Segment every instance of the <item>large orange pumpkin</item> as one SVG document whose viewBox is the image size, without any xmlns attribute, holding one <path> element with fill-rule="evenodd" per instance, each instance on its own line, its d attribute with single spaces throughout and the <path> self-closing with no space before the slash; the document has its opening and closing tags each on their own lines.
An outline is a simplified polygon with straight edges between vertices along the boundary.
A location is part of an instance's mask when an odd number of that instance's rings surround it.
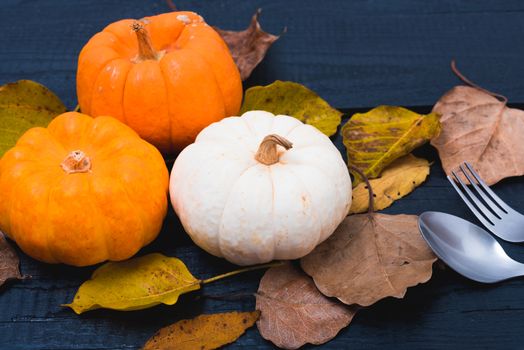
<svg viewBox="0 0 524 350">
<path fill-rule="evenodd" d="M 242 86 L 238 70 L 225 43 L 213 28 L 207 25 L 199 15 L 191 12 L 173 12 L 145 18 L 139 21 L 128 19 L 111 24 L 91 38 L 79 55 L 77 78 L 77 91 L 80 108 L 83 112 L 93 116 L 106 115 L 114 116 L 133 128 L 143 138 L 156 146 L 164 153 L 176 152 L 194 141 L 197 134 L 206 126 L 227 116 L 236 115 L 239 110 L 242 97 Z"/>
<path fill-rule="evenodd" d="M 16 242 L 25 253 L 39 260 L 50 263 L 64 263 L 79 266 L 89 265 L 108 260 L 122 260 L 130 257 L 159 234 L 167 209 L 168 172 L 162 157 L 156 148 L 140 138 L 132 129 L 112 117 L 93 118 L 79 113 L 69 112 L 56 117 L 47 128 L 32 128 L 21 137 L 14 148 L 5 153 L 0 162 L 0 229 Z"/>
</svg>

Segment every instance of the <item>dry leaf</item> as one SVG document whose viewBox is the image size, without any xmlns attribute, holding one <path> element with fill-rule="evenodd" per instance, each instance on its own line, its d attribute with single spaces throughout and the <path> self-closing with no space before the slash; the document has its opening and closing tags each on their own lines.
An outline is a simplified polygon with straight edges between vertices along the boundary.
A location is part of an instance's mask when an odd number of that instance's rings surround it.
<svg viewBox="0 0 524 350">
<path fill-rule="evenodd" d="M 429 174 L 430 168 L 428 161 L 410 154 L 396 160 L 383 170 L 381 176 L 375 179 L 369 180 L 375 195 L 374 202 L 374 210 L 381 210 L 390 206 L 394 201 L 399 199 L 410 193 L 418 186 L 423 183 Z M 367 212 L 369 205 L 369 195 L 367 187 L 365 183 L 359 183 L 353 190 L 352 194 L 353 196 L 350 214 Z"/>
<path fill-rule="evenodd" d="M 260 313 L 257 310 L 252 312 L 233 312 L 205 315 L 201 315 L 193 319 L 179 321 L 172 325 L 161 329 L 151 338 L 146 343 L 143 350 L 170 350 L 172 349 L 183 350 L 203 349 L 207 350 L 216 349 L 226 344 L 232 343 L 242 335 L 246 329 L 251 327 L 258 318 Z"/>
<path fill-rule="evenodd" d="M 241 80 L 246 80 L 251 74 L 254 68 L 261 62 L 270 46 L 281 37 L 264 32 L 261 27 L 258 21 L 261 11 L 259 8 L 254 15 L 248 28 L 242 31 L 233 31 L 223 30 L 216 27 L 214 28 L 224 40 L 229 48 L 233 58 L 240 72 Z"/>
<path fill-rule="evenodd" d="M 442 126 L 442 133 L 430 143 L 437 148 L 445 172 L 449 175 L 464 161 L 470 162 L 487 184 L 491 185 L 507 177 L 524 175 L 524 144 L 521 139 L 524 132 L 524 111 L 506 107 L 504 103 L 492 96 L 476 88 L 465 86 L 457 86 L 445 94 L 434 106 L 433 111 L 441 115 L 440 121 Z"/>
<path fill-rule="evenodd" d="M 347 149 L 349 164 L 361 170 L 369 179 L 378 177 L 384 168 L 398 158 L 407 154 L 419 146 L 438 135 L 440 128 L 437 114 L 421 115 L 401 107 L 387 106 L 379 106 L 366 113 L 357 113 L 342 127 L 343 142 Z M 361 181 L 359 175 L 352 171 L 355 178 L 355 185 Z"/>
<path fill-rule="evenodd" d="M 2 232 L 0 232 L 0 287 L 9 279 L 21 279 L 22 277 L 19 270 L 19 259 L 14 249 L 10 245 L 5 238 Z"/>
<path fill-rule="evenodd" d="M 241 110 L 242 113 L 252 110 L 261 110 L 268 111 L 276 115 L 281 114 L 292 116 L 305 123 L 315 127 L 328 136 L 331 136 L 337 132 L 338 126 L 341 122 L 342 113 L 331 106 L 314 92 L 303 85 L 293 82 L 277 80 L 271 84 L 264 86 L 257 86 L 249 88 L 246 92 Z"/>
<path fill-rule="evenodd" d="M 432 274 L 432 265 L 437 259 L 420 234 L 417 223 L 418 217 L 414 215 L 357 214 L 347 217 L 330 238 L 315 248 L 313 252 L 301 259 L 301 265 L 306 273 L 312 276 L 317 287 L 324 295 L 337 298 L 348 305 L 357 304 L 363 306 L 368 306 L 383 298 L 391 296 L 401 298 L 405 295 L 407 288 L 428 281 Z"/>
<path fill-rule="evenodd" d="M 38 126 L 47 126 L 50 121 L 56 116 L 66 111 L 66 108 L 56 95 L 42 85 L 29 80 L 21 80 L 14 83 L 9 83 L 0 87 L 0 128 L 2 132 L 0 136 L 0 157 L 8 150 L 14 146 L 21 135 L 30 128 Z"/>
<path fill-rule="evenodd" d="M 175 304 L 181 294 L 200 289 L 201 282 L 192 275 L 181 260 L 164 256 L 160 254 L 155 253 L 121 262 L 110 262 L 103 265 L 94 272 L 90 280 L 83 283 L 77 292 L 72 303 L 64 305 L 70 307 L 78 314 L 99 308 L 104 308 L 127 311 L 148 308 L 162 303 L 169 305 Z"/>
<path fill-rule="evenodd" d="M 262 278 L 256 298 L 257 309 L 261 311 L 261 316 L 257 324 L 260 334 L 266 339 L 271 341 L 280 348 L 291 349 L 296 349 L 307 343 L 316 344 L 322 344 L 332 339 L 340 330 L 348 325 L 357 311 L 355 306 L 349 307 L 326 297 L 319 292 L 310 277 L 288 263 L 286 265 L 269 269 Z"/>
<path fill-rule="evenodd" d="M 100 308 L 128 311 L 143 309 L 160 304 L 172 305 L 176 303 L 180 295 L 200 289 L 202 285 L 244 272 L 280 265 L 280 262 L 266 264 L 248 267 L 203 280 L 195 278 L 180 259 L 172 257 L 167 257 L 158 253 L 151 254 L 119 262 L 109 262 L 96 269 L 90 279 L 82 284 L 76 294 L 72 303 L 63 305 L 71 308 L 78 314 Z"/>
</svg>

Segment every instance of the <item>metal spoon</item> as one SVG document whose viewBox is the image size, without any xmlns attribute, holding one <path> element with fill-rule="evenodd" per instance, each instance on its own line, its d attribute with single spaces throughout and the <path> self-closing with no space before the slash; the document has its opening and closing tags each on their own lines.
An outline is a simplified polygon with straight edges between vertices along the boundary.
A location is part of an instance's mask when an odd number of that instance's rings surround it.
<svg viewBox="0 0 524 350">
<path fill-rule="evenodd" d="M 518 262 L 509 257 L 498 242 L 486 231 L 473 223 L 449 214 L 438 212 L 425 212 L 419 216 L 419 228 L 425 240 L 438 257 L 454 270 L 467 278 L 484 283 L 493 283 L 520 276 L 524 276 L 524 264 Z"/>
</svg>

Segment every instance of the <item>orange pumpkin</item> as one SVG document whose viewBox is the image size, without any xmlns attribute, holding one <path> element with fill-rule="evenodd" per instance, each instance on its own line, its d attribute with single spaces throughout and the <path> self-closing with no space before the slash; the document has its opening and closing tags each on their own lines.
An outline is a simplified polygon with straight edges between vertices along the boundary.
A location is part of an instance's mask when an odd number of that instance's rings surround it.
<svg viewBox="0 0 524 350">
<path fill-rule="evenodd" d="M 36 259 L 50 263 L 63 263 L 79 266 L 89 265 L 108 260 L 121 260 L 129 258 L 159 234 L 167 209 L 168 172 L 162 157 L 156 148 L 140 138 L 132 129 L 112 117 L 92 118 L 83 114 L 71 112 L 56 117 L 47 128 L 32 128 L 23 135 L 12 149 L 5 153 L 0 162 L 0 192 L 2 196 L 0 203 L 0 229 L 16 242 L 24 252 Z"/>
<path fill-rule="evenodd" d="M 242 86 L 238 70 L 225 43 L 213 28 L 207 25 L 199 15 L 191 12 L 173 12 L 145 18 L 139 21 L 128 19 L 111 24 L 91 38 L 79 55 L 77 78 L 77 91 L 80 108 L 83 112 L 93 116 L 106 115 L 114 116 L 133 128 L 140 136 L 154 145 L 165 154 L 178 151 L 194 141 L 197 134 L 206 126 L 227 116 L 237 115 L 242 97 Z"/>
</svg>

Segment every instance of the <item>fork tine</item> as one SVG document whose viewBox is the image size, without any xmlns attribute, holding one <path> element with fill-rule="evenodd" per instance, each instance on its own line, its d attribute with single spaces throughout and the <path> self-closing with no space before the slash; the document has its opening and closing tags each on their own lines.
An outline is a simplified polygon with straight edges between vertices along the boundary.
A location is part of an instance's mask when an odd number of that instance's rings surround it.
<svg viewBox="0 0 524 350">
<path fill-rule="evenodd" d="M 469 200 L 460 189 L 457 185 L 455 181 L 449 176 L 447 176 L 447 178 L 464 202 L 478 219 L 487 227 L 492 227 L 494 223 L 492 223 L 485 219 L 485 218 Z"/>
<path fill-rule="evenodd" d="M 507 213 L 510 211 L 510 207 L 491 190 L 480 177 L 476 171 L 473 168 L 470 163 L 466 162 L 464 163 L 476 180 L 481 186 L 502 209 Z"/>
<path fill-rule="evenodd" d="M 485 222 L 490 222 L 493 226 L 499 219 L 494 216 L 484 205 L 471 191 L 458 176 L 453 170 L 452 173 L 455 180 L 460 184 L 463 191 L 458 190 L 458 186 L 455 186 L 455 188 L 459 193 L 468 206 L 474 213 L 480 221 L 485 218 L 489 219 Z M 465 196 L 463 192 L 467 193 L 470 199 Z M 474 205 L 470 202 L 473 201 Z M 484 221 L 482 222 L 486 225 Z"/>
<path fill-rule="evenodd" d="M 469 182 L 491 210 L 502 220 L 503 216 L 507 214 L 507 213 L 503 211 L 486 195 L 484 191 L 482 191 L 475 181 L 472 178 L 467 170 L 465 169 L 464 164 L 461 164 L 460 167 L 461 170 L 468 180 Z M 471 168 L 466 168 L 469 169 L 471 172 Z"/>
</svg>

